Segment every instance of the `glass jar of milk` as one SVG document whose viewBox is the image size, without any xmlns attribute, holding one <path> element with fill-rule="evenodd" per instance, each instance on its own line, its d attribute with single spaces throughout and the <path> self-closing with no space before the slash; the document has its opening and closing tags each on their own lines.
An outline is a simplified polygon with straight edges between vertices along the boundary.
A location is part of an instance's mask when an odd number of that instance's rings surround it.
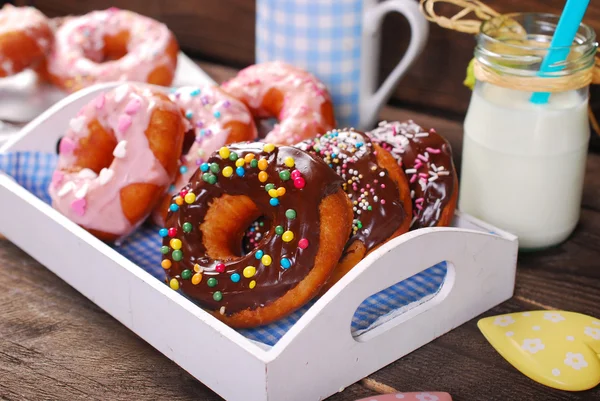
<svg viewBox="0 0 600 401">
<path fill-rule="evenodd" d="M 590 133 L 588 121 L 588 83 L 577 89 L 569 89 L 569 82 L 580 79 L 582 74 L 593 66 L 596 46 L 594 30 L 582 24 L 568 57 L 561 67 L 542 77 L 560 79 L 565 90 L 552 92 L 546 104 L 535 104 L 530 101 L 532 94 L 526 83 L 541 79 L 539 71 L 558 21 L 558 17 L 546 14 L 523 13 L 492 19 L 483 23 L 477 39 L 475 58 L 479 66 L 497 78 L 487 80 L 485 74 L 476 74 L 477 78 L 464 124 L 464 142 L 459 202 L 460 210 L 517 235 L 521 249 L 541 249 L 561 243 L 572 233 L 579 219 L 588 144 Z M 506 17 L 519 25 L 507 27 Z"/>
</svg>

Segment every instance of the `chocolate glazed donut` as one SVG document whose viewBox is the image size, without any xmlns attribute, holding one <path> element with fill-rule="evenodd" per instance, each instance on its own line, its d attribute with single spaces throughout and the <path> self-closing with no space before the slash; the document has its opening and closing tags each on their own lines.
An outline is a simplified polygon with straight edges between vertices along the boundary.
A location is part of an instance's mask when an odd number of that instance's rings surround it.
<svg viewBox="0 0 600 401">
<path fill-rule="evenodd" d="M 411 120 L 404 122 L 381 122 L 377 128 L 368 133 L 372 140 L 388 151 L 397 159 L 399 164 L 403 169 L 409 180 L 413 205 L 413 217 L 411 223 L 411 230 L 427 227 L 446 226 L 451 224 L 455 211 L 458 195 L 458 179 L 453 161 L 450 143 L 433 129 L 425 130 Z"/>
<path fill-rule="evenodd" d="M 346 248 L 332 276 L 324 288 L 323 292 L 330 288 L 370 252 L 388 240 L 408 231 L 410 222 L 411 210 L 410 193 L 406 176 L 393 157 L 379 146 L 373 143 L 366 134 L 352 130 L 334 130 L 322 136 L 302 142 L 295 146 L 321 157 L 344 181 L 343 188 L 353 205 L 354 220 L 352 233 L 348 240 Z"/>
<path fill-rule="evenodd" d="M 316 294 L 329 277 L 341 254 L 352 227 L 352 208 L 342 188 L 342 179 L 320 160 L 296 148 L 257 143 L 243 143 L 221 148 L 202 165 L 179 195 L 174 197 L 164 228 L 159 232 L 163 238 L 163 262 L 171 288 L 179 290 L 220 319 L 233 327 L 251 327 L 265 324 L 281 318 L 305 304 Z M 242 238 L 247 227 L 261 215 L 271 223 L 271 227 L 258 242 L 255 249 L 241 257 Z"/>
</svg>

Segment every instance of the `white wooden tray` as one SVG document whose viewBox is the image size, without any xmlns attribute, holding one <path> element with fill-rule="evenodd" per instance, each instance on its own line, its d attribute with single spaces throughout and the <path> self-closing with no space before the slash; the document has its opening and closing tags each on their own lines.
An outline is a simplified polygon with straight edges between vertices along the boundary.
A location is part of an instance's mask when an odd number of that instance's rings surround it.
<svg viewBox="0 0 600 401">
<path fill-rule="evenodd" d="M 423 229 L 405 234 L 389 242 L 368 256 L 311 307 L 289 331 L 272 347 L 253 342 L 219 321 L 63 216 L 5 175 L 0 173 L 0 231 L 13 242 L 131 330 L 227 400 L 320 400 L 359 380 L 511 297 L 513 293 L 518 245 L 517 237 L 458 212 L 452 227 Z M 448 261 L 448 271 L 441 289 L 434 297 L 378 326 L 357 336 L 351 335 L 351 320 L 357 308 L 365 298 L 441 262 Z M 57 103 L 0 148 L 0 152 L 19 151 L 53 152 L 71 117 L 98 92 L 115 84 L 105 84 L 80 91 Z M 35 226 L 35 231 L 20 228 Z"/>
</svg>

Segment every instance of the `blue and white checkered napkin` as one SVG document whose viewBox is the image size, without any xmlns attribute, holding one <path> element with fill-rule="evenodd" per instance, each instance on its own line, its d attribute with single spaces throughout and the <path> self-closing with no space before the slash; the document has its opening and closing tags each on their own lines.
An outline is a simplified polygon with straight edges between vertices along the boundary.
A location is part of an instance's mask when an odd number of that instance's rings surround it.
<svg viewBox="0 0 600 401">
<path fill-rule="evenodd" d="M 447 271 L 445 261 L 412 277 L 394 285 L 366 299 L 355 312 L 352 322 L 352 331 L 356 335 L 385 321 L 385 317 L 397 314 L 400 309 L 407 309 L 430 298 L 439 291 Z M 31 152 L 16 152 L 8 154 L 0 154 L 0 170 L 12 177 L 22 186 L 47 203 L 51 201 L 47 191 L 57 159 L 56 154 Z M 161 257 L 160 251 L 161 239 L 158 234 L 158 228 L 145 224 L 126 240 L 124 244 L 113 248 L 118 252 L 158 279 L 164 281 L 164 271 L 160 265 Z M 284 319 L 263 327 L 239 331 L 248 338 L 269 345 L 274 345 L 311 306 L 312 302 Z"/>
</svg>

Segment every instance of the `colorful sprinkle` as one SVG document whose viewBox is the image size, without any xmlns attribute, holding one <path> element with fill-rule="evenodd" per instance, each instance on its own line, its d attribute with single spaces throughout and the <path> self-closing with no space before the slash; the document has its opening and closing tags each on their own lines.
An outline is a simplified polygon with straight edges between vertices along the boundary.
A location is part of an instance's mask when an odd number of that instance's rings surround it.
<svg viewBox="0 0 600 401">
<path fill-rule="evenodd" d="M 194 193 L 190 192 L 185 195 L 184 199 L 187 204 L 191 204 L 195 202 L 196 198 L 196 196 Z"/>
<path fill-rule="evenodd" d="M 265 189 L 267 192 L 270 191 L 270 190 L 275 188 L 275 185 L 271 183 L 267 184 L 266 183 Z"/>
<path fill-rule="evenodd" d="M 279 204 L 279 200 L 276 198 L 271 198 L 269 201 L 270 205 L 273 206 L 278 206 Z"/>
<path fill-rule="evenodd" d="M 261 262 L 264 266 L 268 266 L 271 265 L 272 261 L 272 260 L 271 256 L 267 255 L 265 255 L 261 258 Z"/>
<path fill-rule="evenodd" d="M 207 280 L 207 285 L 212 288 L 213 287 L 214 287 L 218 284 L 218 280 L 216 278 L 212 277 Z"/>
<path fill-rule="evenodd" d="M 262 171 L 258 174 L 258 178 L 260 182 L 265 182 L 268 178 L 268 173 L 264 172 L 266 171 Z"/>
<path fill-rule="evenodd" d="M 277 188 L 277 193 L 278 197 L 282 197 L 286 193 L 286 189 L 284 187 L 281 187 Z"/>
<path fill-rule="evenodd" d="M 161 248 L 161 252 L 162 254 L 166 254 L 169 253 L 170 249 L 168 246 L 162 246 Z"/>
<path fill-rule="evenodd" d="M 184 269 L 181 274 L 181 278 L 187 280 L 191 279 L 192 275 L 192 271 L 188 269 Z"/>
<path fill-rule="evenodd" d="M 172 262 L 170 260 L 166 259 L 164 259 L 161 263 L 162 268 L 166 270 L 170 269 L 172 265 Z"/>
<path fill-rule="evenodd" d="M 207 172 L 209 169 L 209 164 L 207 163 L 202 163 L 200 166 L 200 170 L 203 172 Z"/>
<path fill-rule="evenodd" d="M 289 219 L 295 219 L 297 214 L 295 213 L 297 212 L 293 209 L 287 209 L 285 213 L 285 216 Z"/>
<path fill-rule="evenodd" d="M 248 266 L 244 268 L 243 273 L 244 277 L 249 278 L 253 277 L 256 273 L 256 268 L 253 266 Z"/>
<path fill-rule="evenodd" d="M 271 198 L 276 198 L 278 197 L 278 193 L 276 189 L 270 189 L 268 192 L 269 196 L 273 197 Z"/>
<path fill-rule="evenodd" d="M 304 178 L 300 177 L 294 179 L 294 184 L 295 188 L 300 189 L 304 188 L 305 184 L 305 182 Z"/>
<path fill-rule="evenodd" d="M 195 89 L 190 92 L 190 96 L 194 97 L 199 95 L 201 92 L 201 90 L 199 89 Z"/>
<path fill-rule="evenodd" d="M 280 262 L 281 267 L 284 269 L 289 269 L 287 268 L 291 267 L 291 263 L 289 259 L 287 258 L 282 258 Z"/>
<path fill-rule="evenodd" d="M 249 288 L 251 289 L 255 288 L 256 284 L 256 282 L 257 281 L 253 280 L 249 283 Z"/>
<path fill-rule="evenodd" d="M 268 153 L 270 153 L 275 149 L 275 145 L 274 145 L 270 143 L 264 145 L 263 150 Z"/>
<path fill-rule="evenodd" d="M 239 274 L 237 273 L 233 273 L 230 278 L 231 278 L 231 281 L 235 283 L 239 282 L 241 278 Z"/>
<path fill-rule="evenodd" d="M 245 171 L 243 167 L 237 167 L 236 170 L 236 174 L 241 177 L 243 177 L 245 175 Z"/>
<path fill-rule="evenodd" d="M 218 164 L 216 163 L 211 163 L 210 166 L 210 171 L 216 174 L 220 172 L 220 168 Z"/>
<path fill-rule="evenodd" d="M 159 233 L 159 236 L 164 238 L 165 237 L 168 235 L 168 230 L 165 228 L 161 228 L 158 233 Z"/>
<path fill-rule="evenodd" d="M 309 245 L 309 243 L 307 239 L 305 238 L 303 238 L 299 240 L 298 244 L 299 248 L 304 249 L 306 249 Z"/>
<path fill-rule="evenodd" d="M 263 257 L 264 253 L 262 250 L 258 250 L 255 254 L 255 258 L 258 260 L 259 260 Z"/>
<path fill-rule="evenodd" d="M 171 237 L 171 238 L 176 236 L 177 234 L 177 229 L 174 227 L 168 229 L 168 236 Z"/>
<path fill-rule="evenodd" d="M 279 225 L 277 226 L 276 226 L 275 230 L 276 234 L 281 235 L 284 233 L 284 229 L 283 226 Z"/>
<path fill-rule="evenodd" d="M 216 291 L 213 295 L 213 299 L 218 302 L 222 300 L 223 297 L 221 292 L 220 291 Z"/>
<path fill-rule="evenodd" d="M 235 163 L 236 167 L 243 167 L 245 164 L 245 160 L 240 158 L 238 159 L 237 159 Z"/>
<path fill-rule="evenodd" d="M 284 170 L 280 172 L 279 175 L 280 178 L 285 181 L 289 180 L 291 175 L 290 174 L 289 170 Z"/>
<path fill-rule="evenodd" d="M 282 236 L 282 238 L 284 242 L 289 242 L 293 240 L 294 239 L 294 235 L 293 232 L 288 230 L 289 231 L 284 232 Z"/>
<path fill-rule="evenodd" d="M 202 274 L 200 273 L 195 273 L 192 277 L 191 281 L 193 285 L 196 285 L 200 283 L 202 279 Z"/>
<path fill-rule="evenodd" d="M 179 282 L 176 278 L 172 278 L 169 283 L 171 289 L 172 289 L 176 291 L 178 290 L 180 286 L 179 287 Z"/>
<path fill-rule="evenodd" d="M 202 272 L 203 270 L 200 265 L 196 263 L 193 268 L 195 272 Z"/>
<path fill-rule="evenodd" d="M 183 203 L 183 198 L 180 197 L 182 196 L 179 196 L 174 199 L 175 203 L 177 206 L 181 206 Z"/>
<path fill-rule="evenodd" d="M 268 166 L 268 162 L 267 159 L 263 158 L 261 158 L 258 162 L 258 168 L 262 171 L 266 170 Z"/>
<path fill-rule="evenodd" d="M 230 155 L 230 150 L 226 147 L 221 147 L 219 151 L 219 156 L 223 159 L 227 159 Z"/>
<path fill-rule="evenodd" d="M 230 178 L 233 173 L 233 168 L 231 166 L 227 166 L 223 168 L 222 173 L 223 176 L 228 178 L 229 176 Z"/>
<path fill-rule="evenodd" d="M 183 257 L 183 254 L 181 250 L 174 250 L 172 253 L 172 258 L 173 260 L 178 262 L 179 260 L 180 262 Z"/>
<path fill-rule="evenodd" d="M 298 170 L 293 170 L 291 174 L 292 179 L 296 180 L 294 179 L 301 177 L 301 172 Z"/>
<path fill-rule="evenodd" d="M 249 153 L 244 156 L 244 161 L 247 163 L 251 163 L 252 159 L 253 161 L 255 157 L 254 153 Z"/>
<path fill-rule="evenodd" d="M 193 116 L 193 112 L 190 110 L 189 110 L 185 113 L 185 117 L 188 119 L 192 119 Z"/>
<path fill-rule="evenodd" d="M 187 222 L 185 222 L 182 226 L 183 231 L 186 233 L 190 233 L 192 231 L 193 227 L 191 223 Z"/>
<path fill-rule="evenodd" d="M 287 167 L 291 168 L 294 167 L 295 163 L 295 162 L 294 158 L 290 157 L 286 157 L 284 161 L 284 163 Z"/>
<path fill-rule="evenodd" d="M 224 272 L 226 267 L 225 266 L 223 263 L 217 263 L 216 267 L 215 265 L 215 269 L 218 273 L 222 273 Z"/>
<path fill-rule="evenodd" d="M 176 238 L 174 238 L 170 240 L 170 245 L 174 250 L 178 250 L 181 249 L 182 245 L 182 241 Z"/>
<path fill-rule="evenodd" d="M 188 167 L 186 166 L 181 166 L 180 169 L 179 168 L 181 174 L 184 174 L 188 172 Z"/>
<path fill-rule="evenodd" d="M 231 152 L 229 156 L 229 160 L 234 161 L 235 161 L 239 158 L 238 157 L 237 153 L 233 152 Z"/>
<path fill-rule="evenodd" d="M 179 206 L 177 204 L 173 203 L 174 204 L 171 204 L 169 208 L 171 210 L 169 211 L 176 212 L 179 208 Z"/>
<path fill-rule="evenodd" d="M 251 160 L 250 165 L 252 168 L 256 168 L 258 165 L 258 161 L 256 159 L 252 159 L 254 160 Z"/>
</svg>

